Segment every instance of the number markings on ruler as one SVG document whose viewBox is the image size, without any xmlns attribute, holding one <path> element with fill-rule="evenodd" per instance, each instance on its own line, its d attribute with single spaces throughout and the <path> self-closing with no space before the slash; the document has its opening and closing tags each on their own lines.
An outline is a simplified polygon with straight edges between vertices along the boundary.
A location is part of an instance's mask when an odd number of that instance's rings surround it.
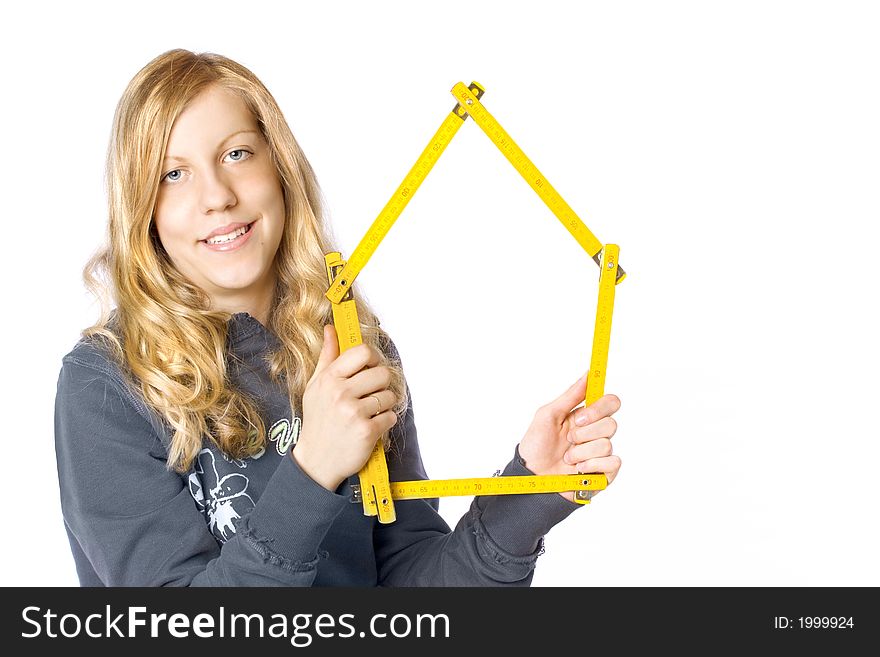
<svg viewBox="0 0 880 657">
<path fill-rule="evenodd" d="M 614 244 L 605 244 L 602 255 L 596 317 L 594 329 L 589 376 L 587 378 L 585 396 L 585 404 L 589 406 L 603 396 L 610 343 L 610 336 L 616 285 L 619 255 L 619 247 Z M 592 493 L 585 491 L 576 491 L 574 501 L 578 503 L 588 503 Z"/>
<path fill-rule="evenodd" d="M 603 250 L 602 268 L 600 276 L 599 289 L 590 367 L 590 376 L 588 377 L 585 401 L 587 405 L 592 404 L 604 395 L 605 376 L 610 345 L 610 339 L 615 293 L 616 272 L 618 268 L 619 246 L 612 244 L 607 244 Z"/>
<path fill-rule="evenodd" d="M 439 480 L 423 480 L 390 482 L 391 496 L 396 500 L 414 499 L 455 496 L 526 494 L 574 491 L 596 491 L 604 489 L 607 485 L 607 480 L 604 474 L 591 474 L 576 475 L 508 476 L 499 477 Z"/>
</svg>

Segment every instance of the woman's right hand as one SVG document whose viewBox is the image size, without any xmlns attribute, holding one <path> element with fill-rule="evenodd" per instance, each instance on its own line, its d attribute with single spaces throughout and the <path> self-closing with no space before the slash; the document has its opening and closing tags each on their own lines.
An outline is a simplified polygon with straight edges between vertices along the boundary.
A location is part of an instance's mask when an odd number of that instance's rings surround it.
<svg viewBox="0 0 880 657">
<path fill-rule="evenodd" d="M 295 449 L 291 450 L 291 455 L 307 475 L 326 489 L 334 492 L 343 480 L 359 471 L 367 461 L 378 439 L 396 423 L 397 417 L 392 408 L 396 402 L 396 396 L 388 387 L 391 381 L 391 373 L 388 367 L 381 365 L 379 353 L 371 346 L 363 344 L 350 348 L 340 356 L 335 326 L 327 324 L 324 328 L 324 343 L 315 371 L 306 386 L 303 396 L 303 424 Z"/>
</svg>

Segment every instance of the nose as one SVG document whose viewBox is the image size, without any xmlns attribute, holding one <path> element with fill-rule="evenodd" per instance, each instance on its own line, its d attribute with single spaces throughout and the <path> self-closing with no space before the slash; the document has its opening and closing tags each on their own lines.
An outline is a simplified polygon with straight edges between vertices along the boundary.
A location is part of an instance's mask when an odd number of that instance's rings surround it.
<svg viewBox="0 0 880 657">
<path fill-rule="evenodd" d="M 222 212 L 231 207 L 234 207 L 237 203 L 237 198 L 230 184 L 223 176 L 223 172 L 208 171 L 203 177 L 201 193 L 201 204 L 206 215 L 212 212 Z"/>
</svg>

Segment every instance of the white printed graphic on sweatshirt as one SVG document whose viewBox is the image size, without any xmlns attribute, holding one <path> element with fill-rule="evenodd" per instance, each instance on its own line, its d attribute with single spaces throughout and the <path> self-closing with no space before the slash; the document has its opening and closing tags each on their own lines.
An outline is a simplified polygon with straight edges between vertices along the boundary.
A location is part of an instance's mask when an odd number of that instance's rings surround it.
<svg viewBox="0 0 880 657">
<path fill-rule="evenodd" d="M 253 509 L 255 505 L 251 497 L 245 493 L 249 483 L 248 478 L 239 473 L 231 473 L 220 478 L 216 466 L 214 453 L 206 448 L 200 451 L 194 467 L 195 472 L 189 476 L 189 490 L 199 508 L 205 515 L 210 529 L 215 537 L 224 543 L 234 535 L 236 530 L 233 521 Z"/>
<path fill-rule="evenodd" d="M 294 417 L 293 423 L 284 418 L 275 422 L 268 431 L 268 436 L 270 440 L 276 443 L 276 450 L 281 457 L 286 454 L 289 449 L 297 443 L 302 423 L 300 417 Z"/>
<path fill-rule="evenodd" d="M 233 464 L 241 468 L 247 468 L 247 462 L 242 459 L 232 458 L 221 451 L 221 455 L 226 462 Z M 262 452 L 258 455 L 251 458 L 259 458 L 259 456 L 262 456 Z"/>
</svg>

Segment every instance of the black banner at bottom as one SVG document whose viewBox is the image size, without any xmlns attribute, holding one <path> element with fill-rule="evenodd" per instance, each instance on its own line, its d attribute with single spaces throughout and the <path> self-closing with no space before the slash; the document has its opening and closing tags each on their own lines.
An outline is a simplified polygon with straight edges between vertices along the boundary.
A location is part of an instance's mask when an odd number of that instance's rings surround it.
<svg viewBox="0 0 880 657">
<path fill-rule="evenodd" d="M 745 649 L 796 649 L 799 654 L 818 654 L 837 649 L 851 655 L 857 647 L 876 646 L 880 636 L 880 607 L 875 588 L 742 588 L 563 588 L 499 589 L 435 588 L 405 589 L 138 589 L 6 588 L 2 605 L 3 645 L 18 648 L 11 655 L 30 649 L 82 649 L 90 655 L 115 654 L 130 647 L 169 650 L 174 654 L 206 648 L 212 656 L 255 648 L 262 654 L 338 654 L 343 650 L 362 651 L 371 655 L 470 654 L 475 649 L 582 653 L 636 648 L 672 650 L 680 654 L 710 654 Z"/>
</svg>

